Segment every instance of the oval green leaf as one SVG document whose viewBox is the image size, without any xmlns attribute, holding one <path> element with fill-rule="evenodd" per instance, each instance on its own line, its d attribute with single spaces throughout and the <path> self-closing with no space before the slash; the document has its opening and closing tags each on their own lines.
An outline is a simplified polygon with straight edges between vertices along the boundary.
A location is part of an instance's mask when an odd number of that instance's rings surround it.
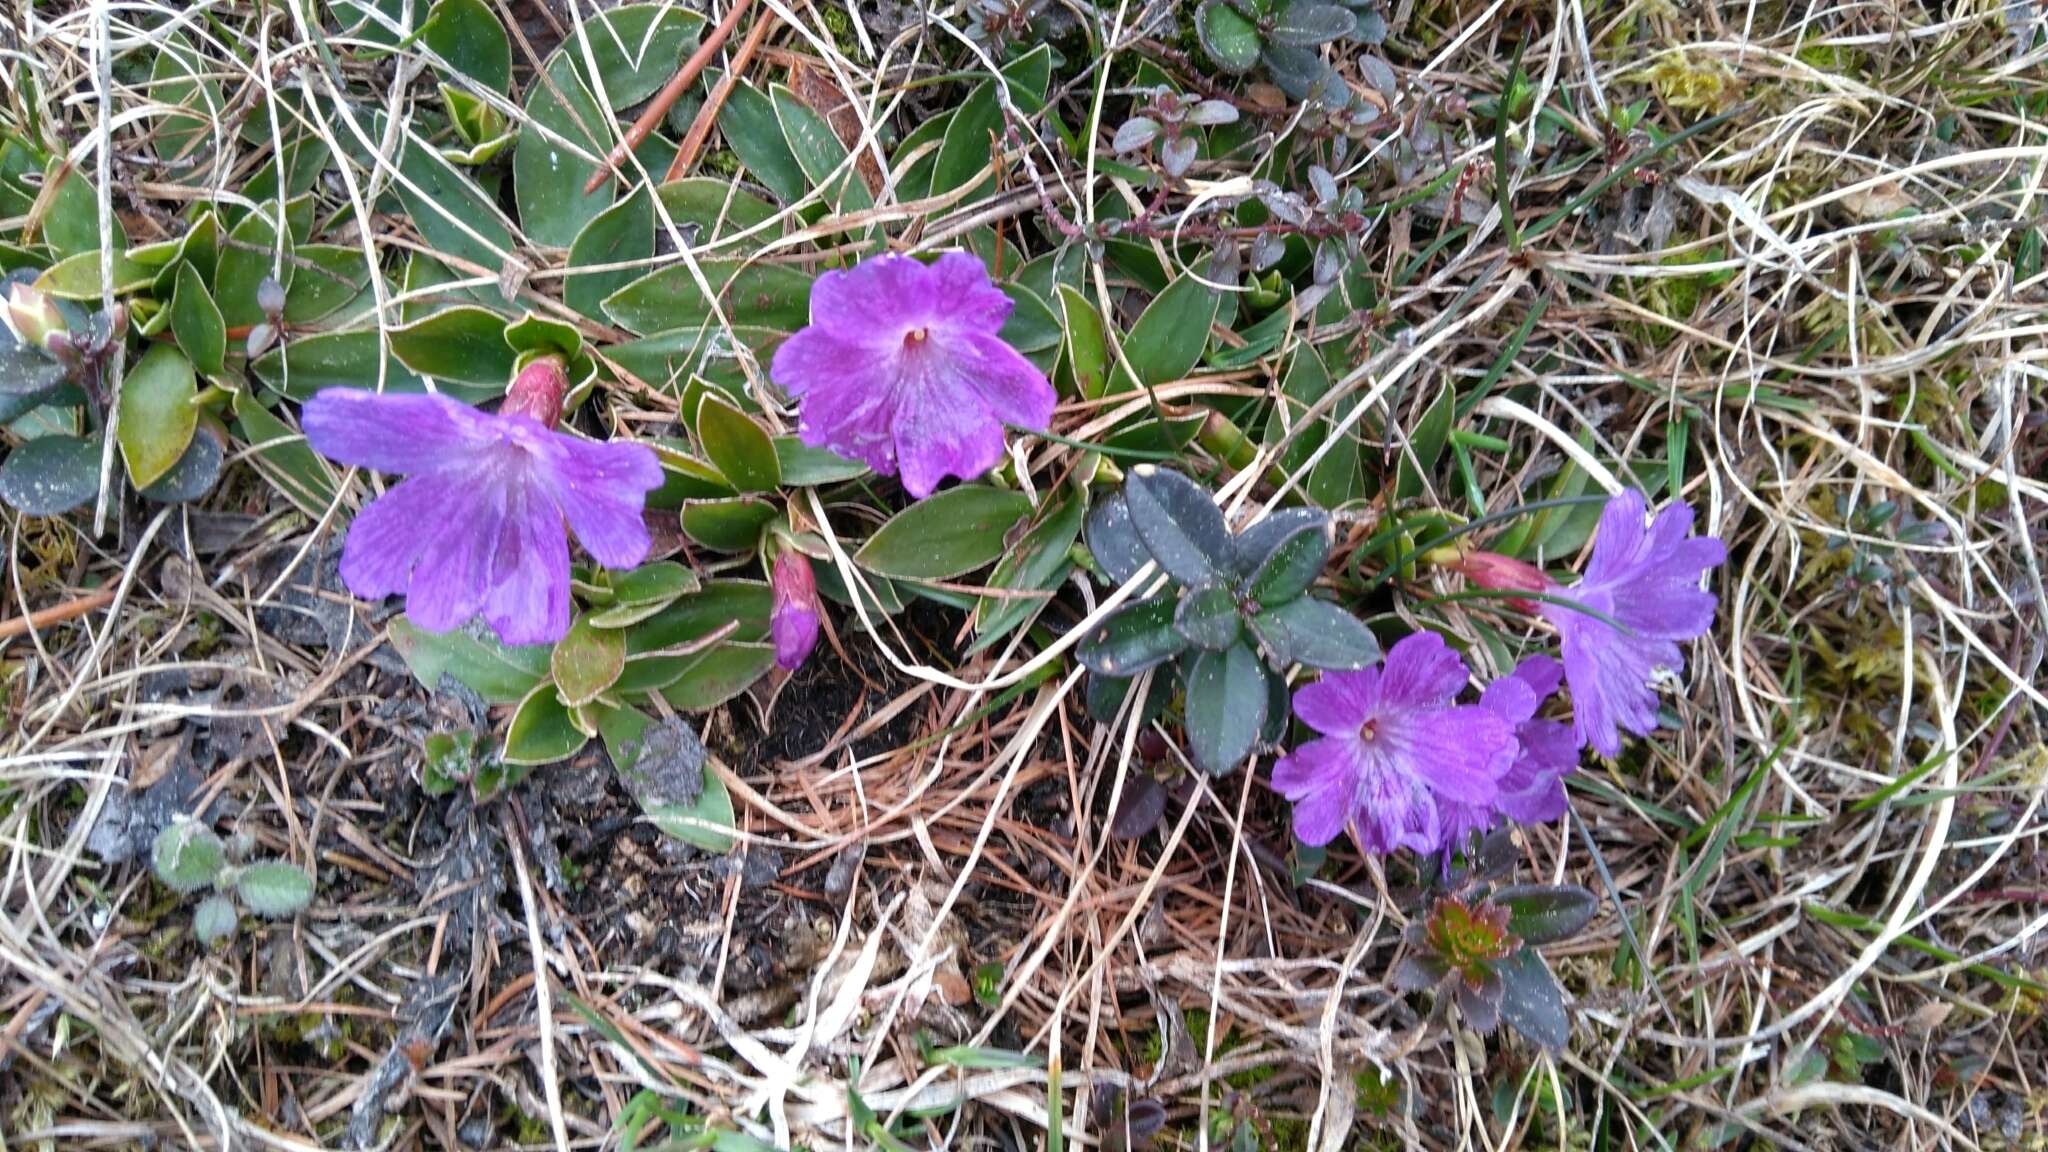
<svg viewBox="0 0 2048 1152">
<path fill-rule="evenodd" d="M 121 388 L 117 422 L 117 439 L 132 482 L 138 487 L 148 487 L 169 472 L 184 454 L 197 428 L 198 411 L 193 402 L 198 392 L 192 364 L 175 346 L 160 344 L 152 347 L 130 371 Z"/>
<path fill-rule="evenodd" d="M 980 485 L 962 485 L 918 502 L 891 518 L 861 547 L 854 560 L 869 570 L 890 577 L 914 580 L 948 580 L 984 566 L 1004 555 L 1008 531 L 1032 509 L 1025 495 Z"/>
</svg>

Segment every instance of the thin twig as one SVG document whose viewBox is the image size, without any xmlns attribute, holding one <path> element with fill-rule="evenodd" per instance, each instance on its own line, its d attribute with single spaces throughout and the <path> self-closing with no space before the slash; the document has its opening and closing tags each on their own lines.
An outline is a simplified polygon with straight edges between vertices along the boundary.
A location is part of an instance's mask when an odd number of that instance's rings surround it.
<svg viewBox="0 0 2048 1152">
<path fill-rule="evenodd" d="M 84 615 L 112 603 L 115 597 L 114 589 L 104 589 L 92 594 L 22 616 L 0 620 L 0 642 Z"/>
<path fill-rule="evenodd" d="M 695 118 L 664 178 L 665 183 L 682 179 L 695 164 L 730 94 L 744 75 L 754 56 L 767 36 L 780 22 L 772 10 L 765 10 L 751 27 L 748 35 Z"/>
<path fill-rule="evenodd" d="M 594 193 L 609 177 L 622 176 L 621 166 L 629 155 L 642 143 L 713 58 L 739 20 L 752 5 L 753 0 L 736 0 L 711 33 L 649 104 L 607 156 L 598 172 L 594 173 L 583 188 L 583 195 Z"/>
</svg>

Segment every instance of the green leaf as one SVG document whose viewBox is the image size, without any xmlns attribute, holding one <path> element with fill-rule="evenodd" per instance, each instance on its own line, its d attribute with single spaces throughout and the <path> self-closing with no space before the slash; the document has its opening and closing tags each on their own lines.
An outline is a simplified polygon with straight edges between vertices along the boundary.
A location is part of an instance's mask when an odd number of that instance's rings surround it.
<svg viewBox="0 0 2048 1152">
<path fill-rule="evenodd" d="M 155 102 L 185 110 L 155 119 L 149 139 L 158 158 L 170 166 L 174 179 L 187 184 L 203 183 L 206 172 L 204 163 L 214 127 L 224 119 L 225 106 L 219 82 L 208 74 L 210 70 L 181 33 L 174 32 L 159 43 L 151 71 L 150 96 Z"/>
<path fill-rule="evenodd" d="M 226 327 L 221 314 L 197 269 L 191 263 L 182 263 L 178 270 L 175 294 L 171 306 L 171 325 L 179 347 L 185 352 L 198 372 L 211 376 L 219 376 L 225 371 Z"/>
<path fill-rule="evenodd" d="M 804 169 L 790 149 L 771 98 L 744 80 L 734 86 L 719 117 L 720 134 L 756 179 L 787 203 L 794 203 L 803 197 L 811 186 Z"/>
<path fill-rule="evenodd" d="M 794 436 L 776 436 L 774 442 L 782 483 L 792 487 L 820 486 L 854 479 L 867 474 L 869 470 L 864 462 L 848 459 L 826 449 L 807 446 Z"/>
<path fill-rule="evenodd" d="M 837 214 L 843 215 L 867 210 L 873 206 L 872 197 L 842 141 L 828 122 L 793 92 L 778 84 L 770 87 L 769 98 L 787 145 L 803 172 L 809 186 L 818 190 L 825 203 Z"/>
<path fill-rule="evenodd" d="M 1203 0 L 1197 10 L 1195 21 L 1199 40 L 1206 53 L 1217 66 L 1229 72 L 1240 73 L 1247 71 L 1256 64 L 1263 45 L 1256 25 L 1221 0 Z"/>
<path fill-rule="evenodd" d="M 1146 464 L 1133 468 L 1122 490 L 1132 523 L 1151 556 L 1174 579 L 1191 588 L 1217 583 L 1233 564 L 1232 539 L 1222 514 L 1205 490 L 1180 473 Z"/>
<path fill-rule="evenodd" d="M 1250 580 L 1247 591 L 1252 600 L 1268 609 L 1298 598 L 1311 587 L 1322 571 L 1332 543 L 1331 529 L 1326 521 L 1319 524 L 1303 526 L 1281 540 L 1266 557 Z"/>
<path fill-rule="evenodd" d="M 695 573 L 673 562 L 657 562 L 611 576 L 612 603 L 589 617 L 593 626 L 601 628 L 624 628 L 652 617 L 684 595 L 698 591 L 701 585 Z"/>
<path fill-rule="evenodd" d="M 232 938 L 238 928 L 238 912 L 232 900 L 222 894 L 214 894 L 204 898 L 194 910 L 194 934 L 204 944 L 212 946 Z"/>
<path fill-rule="evenodd" d="M 1329 533 L 1329 517 L 1318 509 L 1297 507 L 1275 509 L 1239 533 L 1233 538 L 1234 572 L 1248 578 L 1254 575 L 1282 544 L 1304 529 L 1315 528 Z"/>
<path fill-rule="evenodd" d="M 988 172 L 992 155 L 1001 154 L 1002 112 L 993 78 L 981 82 L 962 103 L 949 122 L 933 171 L 931 195 L 950 192 L 978 181 Z M 1011 103 L 1028 116 L 1041 109 L 1051 70 L 1051 46 L 1042 43 L 1001 69 Z"/>
<path fill-rule="evenodd" d="M 1160 597 L 1127 606 L 1101 624 L 1076 647 L 1076 658 L 1091 672 L 1101 677 L 1128 678 L 1178 655 L 1188 647 L 1187 639 L 1175 628 L 1176 601 L 1171 597 Z"/>
<path fill-rule="evenodd" d="M 1131 520 L 1127 499 L 1121 490 L 1104 498 L 1089 513 L 1086 525 L 1086 543 L 1091 554 L 1109 582 L 1120 585 L 1134 578 L 1153 559 Z"/>
<path fill-rule="evenodd" d="M 702 244 L 765 224 L 775 216 L 777 209 L 767 201 L 750 193 L 735 181 L 710 177 L 692 177 L 664 184 L 658 190 L 662 207 L 678 225 L 696 224 L 701 231 L 697 243 Z M 766 231 L 760 239 L 771 239 L 780 233 Z"/>
<path fill-rule="evenodd" d="M 272 275 L 280 240 L 266 213 L 277 210 L 274 201 L 248 213 L 231 231 L 218 256 L 212 293 L 227 328 L 244 328 L 267 320 L 257 298 L 261 282 Z M 276 279 L 289 290 L 297 269 L 289 234 L 282 241 L 284 259 L 276 268 Z"/>
<path fill-rule="evenodd" d="M 775 652 L 772 644 L 727 641 L 693 658 L 680 676 L 661 690 L 660 695 L 672 707 L 688 712 L 705 711 L 724 703 L 745 690 L 774 666 Z"/>
<path fill-rule="evenodd" d="M 1416 498 L 1424 491 L 1424 478 L 1432 472 L 1447 443 L 1452 426 L 1456 397 L 1454 387 L 1447 379 L 1435 399 L 1412 428 L 1407 430 L 1408 448 L 1399 453 L 1399 465 L 1396 486 L 1396 498 L 1404 500 Z"/>
<path fill-rule="evenodd" d="M 1175 629 L 1192 644 L 1208 650 L 1221 650 L 1234 644 L 1243 631 L 1234 592 L 1227 585 L 1214 585 L 1189 591 L 1178 603 L 1174 623 Z"/>
<path fill-rule="evenodd" d="M 277 418 L 249 391 L 238 392 L 234 400 L 235 428 L 238 438 L 249 446 L 248 457 L 262 475 L 302 512 L 317 518 L 324 516 L 336 498 L 338 487 L 334 473 L 324 460 L 310 449 L 300 434 Z"/>
<path fill-rule="evenodd" d="M 512 75 L 512 51 L 505 30 L 485 0 L 436 0 L 417 36 L 418 41 L 446 61 L 456 71 L 471 78 L 481 86 L 503 93 L 509 92 Z"/>
<path fill-rule="evenodd" d="M 443 691 L 442 680 L 445 675 L 473 690 L 489 704 L 518 703 L 548 679 L 550 672 L 550 649 L 547 645 L 507 646 L 486 632 L 460 630 L 443 633 L 427 633 L 401 614 L 389 623 L 388 638 L 420 683 L 431 692 Z"/>
<path fill-rule="evenodd" d="M 586 224 L 570 246 L 563 292 L 564 302 L 584 316 L 604 323 L 607 319 L 602 308 L 603 301 L 644 273 L 637 267 L 580 273 L 576 270 L 651 258 L 655 249 L 653 201 L 642 186 L 625 199 L 602 212 Z"/>
<path fill-rule="evenodd" d="M 492 269 L 502 268 L 518 246 L 508 223 L 493 201 L 468 176 L 448 163 L 435 148 L 408 138 L 397 163 L 405 179 L 392 189 L 405 207 L 407 217 L 434 252 Z M 574 228 L 558 243 L 566 245 L 574 239 Z M 521 136 L 521 148 L 538 133 Z"/>
<path fill-rule="evenodd" d="M 696 418 L 696 432 L 706 455 L 730 486 L 742 493 L 767 492 L 780 486 L 782 477 L 775 445 L 768 433 L 731 403 L 718 394 L 708 394 L 699 402 Z"/>
<path fill-rule="evenodd" d="M 283 316 L 288 325 L 300 327 L 328 319 L 352 304 L 359 304 L 351 311 L 350 319 L 359 320 L 373 315 L 375 299 L 370 289 L 371 271 L 361 248 L 344 245 L 309 244 L 298 247 L 294 253 L 297 266 L 289 288 Z"/>
<path fill-rule="evenodd" d="M 692 500 L 685 503 L 681 513 L 681 527 L 691 539 L 704 547 L 723 552 L 748 552 L 759 548 L 762 530 L 780 513 L 774 504 L 753 495 L 727 499 Z"/>
<path fill-rule="evenodd" d="M 543 683 L 530 691 L 520 704 L 510 723 L 502 758 L 507 763 L 517 765 L 542 765 L 556 762 L 575 755 L 589 739 L 575 724 L 568 707 L 563 704 L 553 684 Z"/>
<path fill-rule="evenodd" d="M 1190 275 L 1176 278 L 1147 306 L 1123 342 L 1123 351 L 1141 384 L 1155 387 L 1183 379 L 1199 363 L 1219 306 L 1218 293 Z"/>
<path fill-rule="evenodd" d="M 236 876 L 236 894 L 247 909 L 267 919 L 282 919 L 296 915 L 307 907 L 314 893 L 314 878 L 294 865 L 276 861 L 253 863 L 239 870 Z"/>
<path fill-rule="evenodd" d="M 100 253 L 95 249 L 65 258 L 40 274 L 34 283 L 38 291 L 55 298 L 92 302 L 95 306 L 102 299 L 103 287 L 108 278 L 103 274 Z M 113 260 L 112 290 L 116 296 L 126 295 L 153 284 L 158 269 L 137 262 L 124 253 L 116 251 Z"/>
<path fill-rule="evenodd" d="M 0 465 L 0 501 L 29 516 L 56 516 L 81 506 L 95 498 L 100 486 L 101 449 L 99 439 L 85 440 L 67 436 L 46 436 L 30 440 L 13 450 Z"/>
<path fill-rule="evenodd" d="M 793 332 L 807 324 L 812 276 L 788 265 L 746 264 L 730 261 L 700 261 L 698 265 L 727 318 L 782 332 Z M 604 301 L 604 311 L 617 323 L 638 334 L 701 326 L 716 320 L 711 303 L 686 264 L 679 261 L 629 284 Z"/>
<path fill-rule="evenodd" d="M 1081 292 L 1063 284 L 1057 286 L 1058 302 L 1063 323 L 1065 346 L 1064 371 L 1071 376 L 1074 389 L 1083 399 L 1098 399 L 1107 392 L 1109 376 L 1106 335 L 1100 315 Z"/>
<path fill-rule="evenodd" d="M 1542 945 L 1566 939 L 1583 929 L 1597 914 L 1599 902 L 1592 892 L 1575 885 L 1522 884 L 1499 888 L 1489 898 L 1491 902 L 1507 908 L 1509 912 L 1508 929 L 1527 945 Z"/>
<path fill-rule="evenodd" d="M 1494 967 L 1502 983 L 1502 998 L 1498 1009 L 1501 1018 L 1523 1036 L 1552 1051 L 1562 1049 L 1569 1039 L 1570 1021 L 1563 991 L 1539 955 L 1532 949 L 1524 947 Z"/>
<path fill-rule="evenodd" d="M 226 863 L 225 847 L 220 839 L 206 826 L 185 816 L 179 816 L 161 830 L 154 840 L 151 859 L 153 871 L 166 886 L 181 894 L 190 894 L 210 886 Z"/>
<path fill-rule="evenodd" d="M 1281 385 L 1282 398 L 1265 430 L 1266 443 L 1277 443 L 1288 428 L 1304 419 L 1307 409 L 1327 393 L 1332 383 L 1322 358 L 1306 346 L 1296 352 Z M 1358 439 L 1347 431 L 1315 467 L 1301 487 L 1306 497 L 1321 508 L 1334 508 L 1363 494 Z M 1291 475 L 1300 469 L 1331 432 L 1331 415 L 1323 415 L 1298 434 L 1280 454 L 1275 466 L 1280 473 Z"/>
<path fill-rule="evenodd" d="M 460 306 L 438 311 L 417 322 L 390 330 L 391 352 L 414 373 L 436 379 L 504 390 L 515 372 L 517 353 L 505 342 L 506 318 L 480 307 Z"/>
<path fill-rule="evenodd" d="M 176 347 L 160 344 L 149 349 L 129 373 L 121 388 L 117 424 L 118 442 L 131 479 L 138 488 L 153 484 L 175 466 L 191 441 L 197 427 L 198 411 L 194 403 L 197 391 L 192 365 Z"/>
<path fill-rule="evenodd" d="M 65 382 L 66 372 L 62 365 L 38 348 L 21 344 L 9 328 L 0 323 L 0 420 L 9 420 L 39 403 Z"/>
<path fill-rule="evenodd" d="M 1335 4 L 1318 3 L 1313 0 L 1290 0 L 1274 19 L 1268 33 L 1273 44 L 1294 47 L 1313 47 L 1348 36 L 1356 29 L 1357 19 L 1349 9 Z"/>
<path fill-rule="evenodd" d="M 617 682 L 624 668 L 627 642 L 622 631 L 597 628 L 586 615 L 576 620 L 562 639 L 555 644 L 550 659 L 551 675 L 564 704 L 571 708 L 580 707 L 593 701 Z"/>
<path fill-rule="evenodd" d="M 376 391 L 379 384 L 379 370 L 382 366 L 384 392 L 423 392 L 424 382 L 382 348 L 379 333 L 372 328 L 296 337 L 258 358 L 249 367 L 260 380 L 287 397 L 302 402 L 327 387 L 350 387 Z M 502 395 L 505 385 L 502 380 L 494 390 L 457 384 L 442 389 L 449 394 L 471 403 Z"/>
<path fill-rule="evenodd" d="M 736 843 L 731 833 L 736 826 L 736 815 L 727 786 L 699 745 L 695 748 L 702 788 L 691 803 L 643 802 L 642 809 L 657 828 L 665 834 L 713 853 L 728 853 Z M 635 708 L 612 709 L 599 719 L 599 730 L 615 768 L 626 777 L 642 769 L 642 757 L 651 750 L 647 735 L 653 723 Z M 633 789 L 637 799 L 641 790 Z"/>
<path fill-rule="evenodd" d="M 192 438 L 184 452 L 170 470 L 152 484 L 141 488 L 138 492 L 143 498 L 160 503 L 184 503 L 197 500 L 209 493 L 217 482 L 225 462 L 225 445 L 221 433 L 203 425 Z"/>
<path fill-rule="evenodd" d="M 1336 605 L 1313 597 L 1305 596 L 1260 612 L 1250 621 L 1253 632 L 1281 664 L 1299 663 L 1322 669 L 1357 670 L 1376 662 L 1381 655 L 1377 640 L 1365 625 Z"/>
<path fill-rule="evenodd" d="M 1058 586 L 1071 568 L 1070 551 L 1080 532 L 1084 514 L 1083 501 L 1075 495 L 1060 499 L 1055 507 L 999 562 L 989 581 L 991 587 L 1011 591 L 1050 591 Z M 976 606 L 977 638 L 974 651 L 984 648 L 1033 616 L 1048 602 L 1044 599 L 984 597 Z"/>
<path fill-rule="evenodd" d="M 97 256 L 101 247 L 97 193 L 91 180 L 78 168 L 69 164 L 61 157 L 51 157 L 43 168 L 41 188 L 56 187 L 42 196 L 46 204 L 39 239 L 61 257 L 68 258 L 92 253 L 97 268 Z M 113 248 L 117 256 L 128 247 L 128 238 L 118 213 L 112 217 L 115 231 Z"/>
<path fill-rule="evenodd" d="M 708 580 L 700 591 L 681 597 L 657 616 L 629 630 L 629 652 L 636 655 L 685 646 L 712 634 L 729 623 L 738 623 L 738 630 L 732 634 L 732 640 L 752 642 L 767 639 L 772 598 L 768 585 L 761 581 L 729 580 Z"/>
<path fill-rule="evenodd" d="M 1190 754 L 1196 765 L 1216 776 L 1232 770 L 1249 754 L 1266 723 L 1269 695 L 1265 673 L 1256 653 L 1240 642 L 1220 651 L 1200 651 L 1184 664 L 1184 719 Z"/>
<path fill-rule="evenodd" d="M 948 580 L 984 566 L 1004 555 L 1008 531 L 1032 509 L 1029 499 L 1020 493 L 971 484 L 947 490 L 915 503 L 894 516 L 872 535 L 855 556 L 855 561 L 869 570 L 890 577 L 915 580 Z"/>
</svg>

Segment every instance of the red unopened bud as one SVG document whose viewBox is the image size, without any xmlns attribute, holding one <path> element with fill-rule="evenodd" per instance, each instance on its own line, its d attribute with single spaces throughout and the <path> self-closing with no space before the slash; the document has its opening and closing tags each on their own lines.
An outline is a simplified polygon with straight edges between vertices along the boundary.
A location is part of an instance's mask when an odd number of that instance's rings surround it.
<svg viewBox="0 0 2048 1152">
<path fill-rule="evenodd" d="M 1490 552 L 1478 551 L 1466 555 L 1446 566 L 1460 573 L 1470 582 L 1479 587 L 1497 591 L 1520 591 L 1545 593 L 1558 586 L 1540 568 L 1525 561 Z M 1511 608 L 1527 613 L 1534 613 L 1537 605 L 1527 600 L 1517 598 L 1506 601 Z"/>
<path fill-rule="evenodd" d="M 4 309 L 6 323 L 23 345 L 49 350 L 51 336 L 68 333 L 68 326 L 53 302 L 29 284 L 18 282 L 10 285 Z"/>
<path fill-rule="evenodd" d="M 559 422 L 568 382 L 562 360 L 555 356 L 543 356 L 534 360 L 521 369 L 509 388 L 500 414 L 522 414 L 551 429 Z"/>
<path fill-rule="evenodd" d="M 809 559 L 793 548 L 785 548 L 774 559 L 771 574 L 771 637 L 775 645 L 777 666 L 793 671 L 804 663 L 818 641 L 821 628 L 821 609 L 812 568 Z"/>
</svg>

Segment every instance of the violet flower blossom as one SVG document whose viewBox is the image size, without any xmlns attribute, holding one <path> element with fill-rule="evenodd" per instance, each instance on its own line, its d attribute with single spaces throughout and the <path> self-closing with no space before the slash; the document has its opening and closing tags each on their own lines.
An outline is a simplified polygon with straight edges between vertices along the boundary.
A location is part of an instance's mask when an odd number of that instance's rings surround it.
<svg viewBox="0 0 2048 1152">
<path fill-rule="evenodd" d="M 1434 633 L 1421 632 L 1402 639 L 1389 650 L 1381 664 L 1354 672 L 1330 672 L 1294 693 L 1294 713 L 1323 736 L 1294 749 L 1274 765 L 1273 786 L 1294 803 L 1294 834 L 1306 845 L 1325 845 L 1348 827 L 1362 850 L 1383 855 L 1404 847 L 1427 855 L 1445 846 L 1447 804 L 1491 807 L 1518 748 L 1512 725 L 1490 707 L 1452 703 L 1469 678 L 1463 658 Z"/>
<path fill-rule="evenodd" d="M 928 266 L 905 255 L 883 255 L 818 277 L 811 293 L 811 323 L 777 348 L 771 363 L 771 379 L 799 402 L 799 435 L 804 443 L 863 461 L 881 475 L 900 475 L 913 498 L 927 497 L 947 475 L 968 479 L 992 469 L 1004 456 L 1004 424 L 1035 433 L 1048 428 L 1057 397 L 1043 373 L 999 337 L 1014 305 L 991 284 L 982 260 L 966 252 L 947 252 Z"/>
<path fill-rule="evenodd" d="M 1444 823 L 1443 847 L 1454 850 L 1467 844 L 1473 833 L 1486 831 L 1502 820 L 1520 824 L 1545 823 L 1563 816 L 1569 807 L 1563 780 L 1576 769 L 1580 746 L 1568 724 L 1536 717 L 1541 704 L 1556 692 L 1563 675 L 1562 666 L 1553 657 L 1538 655 L 1525 658 L 1510 675 L 1492 681 L 1484 690 L 1478 704 L 1510 727 L 1517 748 L 1491 804 L 1480 805 L 1445 800 L 1441 805 Z"/>
<path fill-rule="evenodd" d="M 802 665 L 816 646 L 820 636 L 821 609 L 811 563 L 807 557 L 791 548 L 783 548 L 773 562 L 770 581 L 771 595 L 770 631 L 775 649 L 777 666 L 792 672 Z"/>
<path fill-rule="evenodd" d="M 1528 591 L 1566 598 L 1573 603 L 1544 602 L 1533 607 L 1559 634 L 1565 678 L 1571 689 L 1576 740 L 1609 758 L 1620 754 L 1620 731 L 1646 736 L 1657 727 L 1657 696 L 1653 683 L 1659 669 L 1683 672 L 1684 655 L 1678 643 L 1701 636 L 1712 626 L 1717 598 L 1699 586 L 1702 575 L 1726 561 L 1726 547 L 1718 537 L 1693 537 L 1694 510 L 1682 500 L 1667 506 L 1646 526 L 1647 501 L 1641 492 L 1630 490 L 1613 497 L 1604 508 L 1581 581 L 1565 589 L 1533 565 L 1483 552 L 1465 558 L 1454 566 L 1476 584 L 1493 589 Z"/>
<path fill-rule="evenodd" d="M 644 444 L 592 442 L 554 431 L 566 382 L 560 363 L 544 358 L 521 371 L 496 415 L 438 394 L 381 394 L 347 388 L 326 388 L 305 403 L 301 421 L 310 446 L 341 464 L 410 475 L 361 510 L 348 531 L 339 568 L 349 591 L 365 600 L 403 593 L 410 622 L 429 632 L 448 632 L 480 613 L 503 642 L 516 645 L 553 642 L 567 633 L 571 618 L 569 556 L 565 522 L 594 559 L 611 568 L 633 568 L 646 557 L 651 540 L 641 515 L 646 494 L 664 482 L 658 459 Z"/>
</svg>

